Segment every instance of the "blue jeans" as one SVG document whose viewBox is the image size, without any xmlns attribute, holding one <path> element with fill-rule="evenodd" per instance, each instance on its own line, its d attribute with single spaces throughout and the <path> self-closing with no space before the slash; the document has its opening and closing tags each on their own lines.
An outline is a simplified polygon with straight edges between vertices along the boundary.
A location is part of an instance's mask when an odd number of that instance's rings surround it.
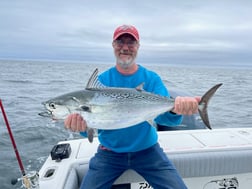
<svg viewBox="0 0 252 189">
<path fill-rule="evenodd" d="M 90 160 L 89 167 L 87 174 L 83 180 L 80 189 L 110 189 L 115 180 L 125 171 L 129 169 L 133 169 L 138 173 L 155 189 L 187 189 L 182 179 L 172 163 L 169 160 L 158 143 L 147 149 L 138 152 L 124 153 L 117 153 L 104 149 L 99 146 L 98 150 L 94 157 Z"/>
</svg>

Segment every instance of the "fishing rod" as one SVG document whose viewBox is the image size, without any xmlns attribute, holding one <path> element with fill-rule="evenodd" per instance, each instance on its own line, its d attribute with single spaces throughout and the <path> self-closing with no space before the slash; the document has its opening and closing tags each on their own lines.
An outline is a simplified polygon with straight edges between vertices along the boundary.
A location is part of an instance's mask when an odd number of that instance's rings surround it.
<svg viewBox="0 0 252 189">
<path fill-rule="evenodd" d="M 37 172 L 33 171 L 27 174 L 26 173 L 20 156 L 16 145 L 15 140 L 12 133 L 10 125 L 8 121 L 7 116 L 5 112 L 4 107 L 2 103 L 2 101 L 0 98 L 0 106 L 5 123 L 13 146 L 20 169 L 22 174 L 22 178 L 21 179 L 17 179 L 12 181 L 12 184 L 16 184 L 17 181 L 22 180 L 22 183 L 25 188 L 30 189 L 35 189 L 39 187 L 38 184 L 38 176 Z"/>
</svg>

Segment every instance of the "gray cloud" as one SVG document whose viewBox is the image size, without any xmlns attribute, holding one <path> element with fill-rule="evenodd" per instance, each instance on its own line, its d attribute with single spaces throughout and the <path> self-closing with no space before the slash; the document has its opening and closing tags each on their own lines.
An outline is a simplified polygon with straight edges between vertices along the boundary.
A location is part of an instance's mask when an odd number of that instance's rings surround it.
<svg viewBox="0 0 252 189">
<path fill-rule="evenodd" d="M 6 0 L 1 0 L 0 5 L 0 46 L 5 48 L 0 48 L 0 58 L 56 59 L 65 59 L 84 60 L 88 58 L 109 61 L 113 60 L 113 55 L 111 47 L 112 34 L 116 26 L 123 24 L 133 24 L 138 28 L 141 38 L 141 48 L 139 54 L 139 61 L 145 62 L 146 61 L 151 62 L 155 60 L 166 62 L 176 62 L 197 61 L 202 62 L 202 60 L 225 62 L 234 61 L 238 61 L 251 62 L 251 50 L 252 32 L 251 13 L 250 9 L 252 2 L 248 0 L 225 0 L 221 1 L 213 0 L 204 1 L 196 0 L 172 1 L 166 0 L 144 1 L 143 0 L 137 1 L 132 0 L 124 1 L 103 0 L 89 1 L 82 0 L 68 1 L 64 0 L 58 1 L 53 1 L 45 0 L 40 2 L 31 0 L 14 0 L 10 1 Z"/>
</svg>

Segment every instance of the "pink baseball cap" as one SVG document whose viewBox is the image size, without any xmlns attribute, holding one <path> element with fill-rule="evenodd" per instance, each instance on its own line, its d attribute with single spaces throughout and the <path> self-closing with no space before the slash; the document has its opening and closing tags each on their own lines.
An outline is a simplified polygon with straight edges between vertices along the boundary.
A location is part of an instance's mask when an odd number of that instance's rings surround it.
<svg viewBox="0 0 252 189">
<path fill-rule="evenodd" d="M 115 40 L 120 36 L 124 34 L 129 34 L 133 36 L 138 42 L 139 40 L 139 34 L 137 30 L 134 26 L 130 25 L 124 25 L 117 27 L 115 31 L 114 30 L 113 40 Z"/>
</svg>

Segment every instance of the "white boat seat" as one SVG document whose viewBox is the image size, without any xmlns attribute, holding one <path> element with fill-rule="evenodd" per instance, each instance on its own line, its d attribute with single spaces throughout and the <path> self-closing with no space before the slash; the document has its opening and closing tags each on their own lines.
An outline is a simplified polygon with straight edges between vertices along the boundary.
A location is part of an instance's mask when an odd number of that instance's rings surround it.
<svg viewBox="0 0 252 189">
<path fill-rule="evenodd" d="M 251 172 L 252 168 L 252 150 L 245 149 L 241 150 L 237 149 L 235 150 L 231 150 L 202 152 L 174 154 L 169 155 L 169 157 L 173 162 L 183 178 L 194 177 L 212 176 L 223 175 L 237 174 L 242 173 Z M 69 174 L 67 181 L 65 185 L 65 189 L 76 189 L 80 186 L 82 179 L 85 175 L 88 168 L 88 163 L 82 164 L 75 164 L 72 168 Z M 115 184 L 119 184 L 135 182 L 142 182 L 143 178 L 133 170 L 128 170 L 115 181 Z"/>
</svg>

